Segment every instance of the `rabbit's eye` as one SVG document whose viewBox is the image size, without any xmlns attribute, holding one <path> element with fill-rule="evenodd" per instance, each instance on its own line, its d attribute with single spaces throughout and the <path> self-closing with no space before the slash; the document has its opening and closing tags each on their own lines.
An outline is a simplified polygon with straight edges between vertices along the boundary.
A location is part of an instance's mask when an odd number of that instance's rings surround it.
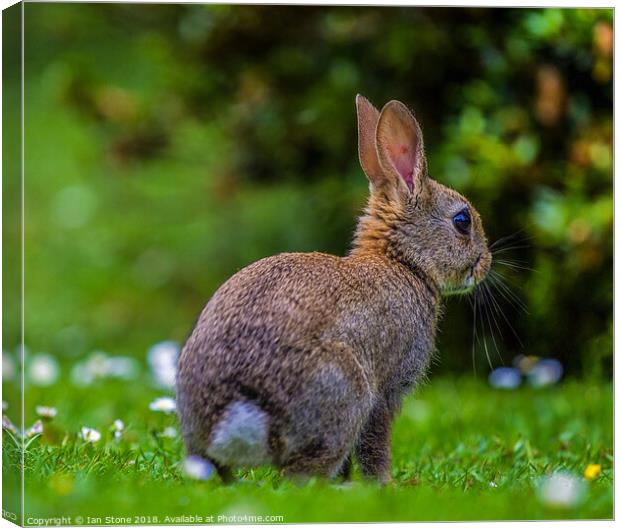
<svg viewBox="0 0 620 528">
<path fill-rule="evenodd" d="M 464 209 L 453 217 L 453 223 L 455 227 L 458 232 L 465 235 L 469 234 L 470 230 L 471 222 L 471 218 L 468 209 Z"/>
</svg>

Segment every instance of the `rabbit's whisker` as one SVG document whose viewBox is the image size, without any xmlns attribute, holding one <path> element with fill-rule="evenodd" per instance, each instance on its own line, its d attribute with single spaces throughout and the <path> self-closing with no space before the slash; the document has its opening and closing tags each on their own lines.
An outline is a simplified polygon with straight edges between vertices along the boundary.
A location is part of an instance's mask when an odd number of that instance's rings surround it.
<svg viewBox="0 0 620 528">
<path fill-rule="evenodd" d="M 502 364 L 505 364 L 499 348 L 495 337 L 494 332 L 493 326 L 495 326 L 501 337 L 503 337 L 499 326 L 495 316 L 493 303 L 495 302 L 492 293 L 487 284 L 483 284 L 483 291 L 485 295 L 487 308 L 487 318 L 489 322 L 489 327 L 496 351 L 499 357 Z"/>
<path fill-rule="evenodd" d="M 488 284 L 488 290 L 491 301 L 491 309 L 497 330 L 498 330 L 501 340 L 504 340 L 504 334 L 501 329 L 500 319 L 500 313 L 499 313 L 501 309 L 498 301 L 495 294 L 492 289 L 492 287 Z M 500 356 L 503 364 L 503 359 L 500 354 Z"/>
<path fill-rule="evenodd" d="M 506 323 L 517 340 L 523 349 L 523 344 L 516 331 L 505 314 L 498 302 L 497 306 L 499 314 Z M 500 294 L 506 300 L 512 305 L 514 305 L 507 296 L 503 293 L 501 289 L 498 288 L 497 290 Z M 496 285 L 502 284 L 501 282 L 497 282 Z"/>
<path fill-rule="evenodd" d="M 497 282 L 490 281 L 496 289 L 496 290 L 503 299 L 511 306 L 516 310 L 528 313 L 527 309 L 523 303 L 511 292 L 505 284 L 498 280 Z"/>
<path fill-rule="evenodd" d="M 510 276 L 505 276 L 495 268 L 489 271 L 487 281 L 477 284 L 473 292 L 473 301 L 469 301 L 473 311 L 472 361 L 475 369 L 475 363 L 476 349 L 481 341 L 490 367 L 493 368 L 489 352 L 486 333 L 488 328 L 493 345 L 502 363 L 504 363 L 499 344 L 503 341 L 502 322 L 506 324 L 520 345 L 524 346 L 516 330 L 504 311 L 502 305 L 504 301 L 514 309 L 529 313 L 525 304 L 509 285 Z M 536 271 L 528 266 L 526 261 L 508 257 L 508 253 L 516 250 L 528 248 L 527 242 L 535 237 L 531 236 L 523 237 L 524 227 L 514 233 L 500 238 L 491 244 L 489 248 L 493 256 L 493 263 L 513 272 L 524 271 Z M 494 335 L 497 330 L 498 336 Z"/>
<path fill-rule="evenodd" d="M 523 237 L 519 239 L 513 240 L 509 240 L 501 241 L 501 243 L 490 246 L 489 249 L 494 252 L 504 249 L 511 246 L 522 245 L 526 247 L 529 246 L 528 242 L 534 239 L 533 235 L 528 237 Z"/>
<path fill-rule="evenodd" d="M 489 275 L 489 282 L 495 286 L 496 286 L 498 292 L 512 305 L 520 309 L 524 312 L 529 315 L 529 312 L 526 306 L 519 296 L 512 291 L 500 273 L 492 269 Z"/>
<path fill-rule="evenodd" d="M 525 226 L 517 231 L 509 235 L 507 235 L 498 239 L 489 246 L 489 250 L 490 249 L 496 248 L 512 240 L 525 230 Z M 527 239 L 531 238 L 533 237 L 527 237 Z"/>
<path fill-rule="evenodd" d="M 518 300 L 512 298 L 512 291 L 508 295 L 508 290 L 504 291 L 504 285 L 499 277 L 489 274 L 489 284 L 494 287 L 504 300 L 514 308 L 520 310 L 524 309 L 519 305 Z"/>
<path fill-rule="evenodd" d="M 501 287 L 503 291 L 505 291 L 513 301 L 520 304 L 520 306 L 525 307 L 525 304 L 521 300 L 518 295 L 511 290 L 508 285 L 508 278 L 499 271 L 494 269 L 489 272 L 489 282 L 495 286 Z"/>
<path fill-rule="evenodd" d="M 488 350 L 486 336 L 482 336 L 482 341 L 484 345 L 485 353 L 489 367 L 490 367 L 492 371 L 493 367 Z"/>
<path fill-rule="evenodd" d="M 520 244 L 516 244 L 518 245 L 509 246 L 497 249 L 492 250 L 492 254 L 495 255 L 518 249 L 525 249 L 529 247 L 528 245 Z"/>
<path fill-rule="evenodd" d="M 495 343 L 495 337 L 493 334 L 493 329 L 491 328 L 491 324 L 489 320 L 489 314 L 488 310 L 486 297 L 484 287 L 479 291 L 482 295 L 482 304 L 481 302 L 482 310 L 482 327 L 485 328 L 485 322 L 489 329 L 489 333 L 490 333 L 496 348 L 497 348 L 497 343 Z M 487 349 L 487 361 L 489 362 L 489 366 L 493 370 L 493 366 L 491 363 L 491 359 Z M 486 336 L 485 334 L 485 350 L 486 348 Z"/>
<path fill-rule="evenodd" d="M 476 361 L 475 356 L 476 334 L 477 318 L 476 320 L 477 304 L 477 291 L 478 287 L 477 286 L 473 293 L 474 300 L 472 302 L 471 298 L 468 298 L 473 311 L 472 340 L 472 345 L 471 349 L 473 372 L 474 370 L 474 377 L 476 374 Z"/>
<path fill-rule="evenodd" d="M 527 271 L 538 272 L 532 268 L 519 264 L 514 261 L 503 259 L 497 259 L 493 262 L 503 265 L 507 266 L 514 269 Z"/>
<path fill-rule="evenodd" d="M 484 292 L 480 283 L 478 284 L 474 290 L 474 337 L 472 345 L 472 358 L 475 366 L 475 346 L 478 340 L 482 342 L 489 367 L 492 369 L 493 367 L 488 349 L 487 341 L 484 335 L 485 331 L 485 320 L 484 316 L 486 312 L 484 310 Z M 477 321 L 480 321 L 481 336 L 477 340 Z M 479 317 L 478 316 L 478 311 L 480 312 Z"/>
<path fill-rule="evenodd" d="M 498 315 L 498 303 L 496 299 L 490 286 L 489 285 L 485 285 L 489 295 L 491 302 L 490 306 L 492 313 L 496 326 L 501 338 L 503 339 L 503 334 L 501 330 L 501 327 L 495 316 Z"/>
<path fill-rule="evenodd" d="M 528 264 L 527 263 L 527 261 L 523 259 L 511 258 L 510 258 L 506 256 L 502 256 L 501 259 L 507 261 L 507 262 L 518 263 L 524 265 Z M 494 260 L 494 262 L 497 262 L 497 260 Z"/>
<path fill-rule="evenodd" d="M 482 289 L 485 299 L 485 307 L 487 315 L 487 319 L 489 323 L 489 329 L 491 333 L 491 337 L 495 346 L 495 350 L 502 364 L 504 363 L 504 359 L 495 338 L 495 334 L 494 330 L 498 331 L 501 337 L 503 337 L 493 310 L 493 295 L 486 284 L 484 284 Z"/>
</svg>

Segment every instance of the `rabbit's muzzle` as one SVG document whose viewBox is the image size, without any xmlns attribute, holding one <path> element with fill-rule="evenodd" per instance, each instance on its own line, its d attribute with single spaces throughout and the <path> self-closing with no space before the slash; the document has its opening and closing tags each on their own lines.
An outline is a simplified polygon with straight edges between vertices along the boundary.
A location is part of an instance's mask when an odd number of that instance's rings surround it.
<svg viewBox="0 0 620 528">
<path fill-rule="evenodd" d="M 468 289 L 483 281 L 491 267 L 492 258 L 491 253 L 487 251 L 484 253 L 480 253 L 471 267 L 468 275 L 465 281 L 465 285 Z"/>
</svg>

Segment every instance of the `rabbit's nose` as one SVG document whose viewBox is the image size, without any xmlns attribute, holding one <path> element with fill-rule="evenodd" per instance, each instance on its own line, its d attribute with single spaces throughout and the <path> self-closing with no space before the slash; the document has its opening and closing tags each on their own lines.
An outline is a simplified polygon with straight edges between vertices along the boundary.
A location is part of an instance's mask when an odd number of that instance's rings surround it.
<svg viewBox="0 0 620 528">
<path fill-rule="evenodd" d="M 477 282 L 481 282 L 486 276 L 490 268 L 491 264 L 491 256 L 489 252 L 481 252 L 477 258 L 472 268 L 472 274 L 476 279 Z"/>
<path fill-rule="evenodd" d="M 471 277 L 474 282 L 479 282 L 486 276 L 486 272 L 483 260 L 483 253 L 480 253 L 476 259 L 474 263 L 471 268 Z"/>
</svg>

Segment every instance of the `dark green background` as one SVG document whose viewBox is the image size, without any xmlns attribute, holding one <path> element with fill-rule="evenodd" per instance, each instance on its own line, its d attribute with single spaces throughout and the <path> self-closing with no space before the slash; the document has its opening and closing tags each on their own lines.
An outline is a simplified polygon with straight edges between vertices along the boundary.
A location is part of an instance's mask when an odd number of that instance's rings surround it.
<svg viewBox="0 0 620 528">
<path fill-rule="evenodd" d="M 315 7 L 73 4 L 29 4 L 25 5 L 26 111 L 26 344 L 32 351 L 48 351 L 70 362 L 94 349 L 142 357 L 150 344 L 163 338 L 183 341 L 206 300 L 229 275 L 258 258 L 283 251 L 320 251 L 345 254 L 368 187 L 357 161 L 354 96 L 360 91 L 378 105 L 397 97 L 413 107 L 424 129 L 431 176 L 467 195 L 480 211 L 491 241 L 518 231 L 527 245 L 510 253 L 536 271 L 499 268 L 528 307 L 529 315 L 502 304 L 524 347 L 500 320 L 499 348 L 506 364 L 519 352 L 559 358 L 572 374 L 591 376 L 610 376 L 612 347 L 612 103 L 611 10 Z M 466 300 L 449 300 L 439 340 L 440 359 L 433 371 L 472 372 L 472 311 Z M 482 344 L 477 345 L 477 369 L 487 369 Z M 490 351 L 494 365 L 502 363 L 493 347 Z"/>
</svg>

